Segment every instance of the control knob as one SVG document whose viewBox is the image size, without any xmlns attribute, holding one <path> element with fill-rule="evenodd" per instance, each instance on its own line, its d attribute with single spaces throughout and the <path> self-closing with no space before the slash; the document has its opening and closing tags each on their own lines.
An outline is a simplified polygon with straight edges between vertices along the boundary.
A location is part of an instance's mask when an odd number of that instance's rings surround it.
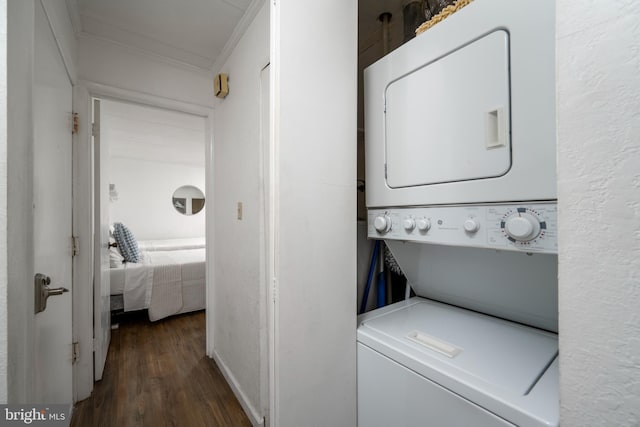
<svg viewBox="0 0 640 427">
<path fill-rule="evenodd" d="M 374 228 L 380 233 L 385 233 L 391 230 L 392 222 L 391 224 L 391 219 L 389 216 L 385 214 L 386 215 L 381 215 L 377 216 L 374 220 Z"/>
<path fill-rule="evenodd" d="M 429 219 L 425 218 L 421 218 L 417 220 L 416 224 L 419 230 L 425 232 L 429 230 L 431 226 L 431 223 Z"/>
<path fill-rule="evenodd" d="M 527 213 L 521 213 L 517 216 L 514 216 L 509 218 L 505 221 L 504 230 L 506 234 L 515 240 L 524 242 L 532 240 L 537 237 L 540 232 L 540 224 L 534 216 Z"/>
<path fill-rule="evenodd" d="M 409 231 L 413 230 L 416 224 L 415 220 L 413 218 L 409 217 L 407 217 L 403 222 L 404 229 L 407 231 Z"/>
<path fill-rule="evenodd" d="M 474 233 L 478 231 L 480 227 L 479 223 L 476 219 L 472 218 L 468 218 L 470 219 L 465 220 L 463 224 L 464 229 L 468 232 L 470 233 Z"/>
</svg>

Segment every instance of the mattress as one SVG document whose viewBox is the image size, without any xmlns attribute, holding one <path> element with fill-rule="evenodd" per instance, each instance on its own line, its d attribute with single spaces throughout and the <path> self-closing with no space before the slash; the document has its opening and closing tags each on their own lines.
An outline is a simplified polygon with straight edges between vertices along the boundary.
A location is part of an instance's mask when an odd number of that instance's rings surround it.
<svg viewBox="0 0 640 427">
<path fill-rule="evenodd" d="M 204 248 L 200 249 L 167 250 L 152 252 L 143 252 L 143 264 L 163 265 L 164 264 L 182 264 L 204 262 L 206 253 Z"/>
<path fill-rule="evenodd" d="M 198 310 L 205 308 L 206 282 L 206 268 L 205 263 L 206 249 L 201 247 L 200 239 L 175 239 L 168 241 L 147 241 L 142 247 L 147 248 L 142 253 L 142 259 L 140 263 L 126 263 L 122 267 L 112 268 L 110 273 L 111 283 L 111 295 L 122 295 L 124 303 L 124 311 L 130 311 L 148 309 L 150 321 L 157 320 L 175 314 Z"/>
<path fill-rule="evenodd" d="M 185 249 L 204 249 L 206 245 L 205 238 L 203 237 L 196 238 L 171 239 L 161 240 L 147 240 L 138 242 L 139 249 L 144 252 L 163 251 L 169 251 Z"/>
<path fill-rule="evenodd" d="M 110 295 L 118 295 L 122 294 L 124 290 L 125 280 L 125 263 L 120 267 L 110 269 Z"/>
<path fill-rule="evenodd" d="M 142 257 L 142 263 L 128 263 L 118 267 L 110 269 L 110 295 L 117 295 L 123 294 L 125 283 L 125 269 L 146 264 L 162 265 L 165 264 L 190 264 L 199 262 L 204 263 L 206 254 L 205 249 L 199 249 L 161 250 L 154 252 L 143 252 Z"/>
<path fill-rule="evenodd" d="M 173 314 L 180 314 L 206 309 L 206 304 L 205 300 L 206 296 L 206 289 L 200 281 L 189 281 L 183 282 L 183 287 L 182 291 L 183 297 L 183 304 L 181 309 Z M 124 299 L 122 294 L 116 294 L 111 296 L 111 310 L 124 310 Z"/>
</svg>

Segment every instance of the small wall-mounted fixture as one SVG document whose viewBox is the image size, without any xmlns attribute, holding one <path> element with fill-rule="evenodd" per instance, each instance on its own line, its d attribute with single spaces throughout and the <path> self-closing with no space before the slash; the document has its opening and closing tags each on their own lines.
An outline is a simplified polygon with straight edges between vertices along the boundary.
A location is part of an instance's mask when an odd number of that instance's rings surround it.
<svg viewBox="0 0 640 427">
<path fill-rule="evenodd" d="M 223 73 L 215 76 L 214 81 L 214 93 L 216 97 L 221 98 L 225 98 L 228 94 L 229 91 L 228 86 L 228 75 Z"/>
<path fill-rule="evenodd" d="M 72 118 L 72 134 L 77 134 L 79 130 L 79 117 L 78 113 L 73 113 Z"/>
<path fill-rule="evenodd" d="M 110 182 L 109 187 L 109 196 L 110 202 L 113 202 L 118 200 L 118 193 L 116 189 L 115 184 L 111 184 Z"/>
</svg>

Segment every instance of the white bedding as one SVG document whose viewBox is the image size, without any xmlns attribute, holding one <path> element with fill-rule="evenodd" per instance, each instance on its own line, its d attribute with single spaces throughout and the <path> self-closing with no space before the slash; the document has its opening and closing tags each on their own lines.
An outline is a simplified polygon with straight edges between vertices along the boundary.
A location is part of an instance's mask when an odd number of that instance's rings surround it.
<svg viewBox="0 0 640 427">
<path fill-rule="evenodd" d="M 150 240 L 137 242 L 139 249 L 144 252 L 159 251 L 169 251 L 187 249 L 201 249 L 205 248 L 205 237 L 200 237 L 198 238 L 168 239 L 166 240 Z"/>
<path fill-rule="evenodd" d="M 125 265 L 127 264 L 123 264 L 116 268 L 111 268 L 110 273 L 110 285 L 111 295 L 119 295 L 123 294 L 124 290 L 125 276 Z"/>
<path fill-rule="evenodd" d="M 111 280 L 111 295 L 122 293 L 125 311 L 148 309 L 150 320 L 154 321 L 171 315 L 205 308 L 205 248 L 198 249 L 162 250 L 143 252 L 142 263 L 126 263 L 122 268 L 112 269 Z"/>
</svg>

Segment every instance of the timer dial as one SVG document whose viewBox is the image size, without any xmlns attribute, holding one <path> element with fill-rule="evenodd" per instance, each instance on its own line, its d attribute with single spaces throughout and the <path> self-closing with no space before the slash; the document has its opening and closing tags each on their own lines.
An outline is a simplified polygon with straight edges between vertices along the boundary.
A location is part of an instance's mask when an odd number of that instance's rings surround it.
<svg viewBox="0 0 640 427">
<path fill-rule="evenodd" d="M 501 227 L 508 239 L 514 242 L 518 242 L 525 243 L 534 240 L 540 236 L 546 227 L 546 223 L 540 221 L 540 220 L 534 211 L 526 208 L 518 208 L 516 212 L 509 212 L 501 222 Z"/>
</svg>

